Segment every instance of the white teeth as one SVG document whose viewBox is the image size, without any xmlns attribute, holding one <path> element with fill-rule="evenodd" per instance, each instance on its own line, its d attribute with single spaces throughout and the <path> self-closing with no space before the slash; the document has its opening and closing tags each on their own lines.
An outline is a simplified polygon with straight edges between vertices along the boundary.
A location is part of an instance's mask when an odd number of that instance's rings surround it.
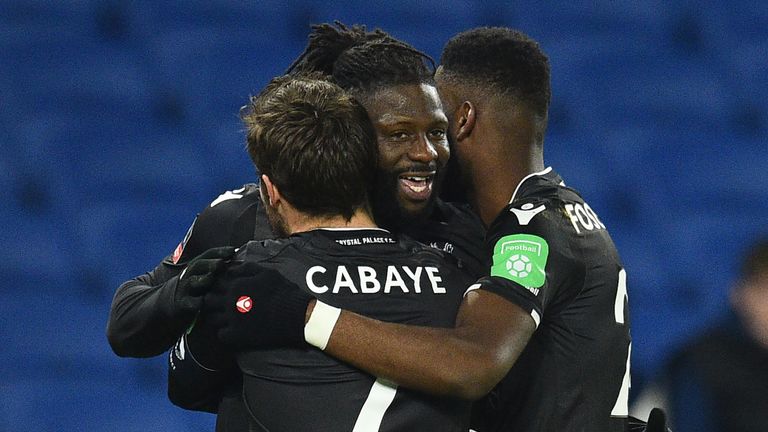
<svg viewBox="0 0 768 432">
<path fill-rule="evenodd" d="M 413 181 L 422 182 L 420 181 L 425 181 L 429 178 L 425 177 L 420 177 L 415 176 L 411 177 L 406 177 L 406 179 Z"/>
<path fill-rule="evenodd" d="M 411 189 L 418 193 L 424 191 L 426 188 L 426 186 L 414 186 L 409 188 Z"/>
</svg>

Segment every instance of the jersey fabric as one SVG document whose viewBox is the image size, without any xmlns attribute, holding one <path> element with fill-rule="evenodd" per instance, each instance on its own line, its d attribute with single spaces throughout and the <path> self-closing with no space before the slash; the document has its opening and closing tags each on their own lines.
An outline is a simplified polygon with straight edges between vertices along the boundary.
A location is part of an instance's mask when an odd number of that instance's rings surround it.
<svg viewBox="0 0 768 432">
<path fill-rule="evenodd" d="M 483 242 L 485 234 L 485 229 L 481 220 L 466 204 L 448 203 L 438 199 L 429 217 L 423 223 L 407 226 L 397 234 L 405 234 L 426 245 L 448 253 L 453 256 L 458 267 L 465 273 L 478 278 L 486 273 L 485 263 L 487 258 Z"/>
<path fill-rule="evenodd" d="M 225 246 L 241 246 L 249 241 L 274 238 L 260 198 L 259 187 L 255 184 L 247 184 L 239 189 L 225 192 L 210 203 L 197 217 L 180 245 L 152 271 L 128 281 L 119 287 L 113 300 L 107 332 L 112 347 L 123 356 L 146 357 L 158 355 L 169 350 L 190 325 L 195 317 L 176 313 L 171 306 L 179 275 L 189 260 L 212 247 Z M 225 371 L 213 374 L 195 364 L 191 358 L 181 359 L 173 356 L 181 352 L 178 344 L 169 353 L 169 390 L 175 403 L 184 408 L 218 413 L 216 428 L 217 432 L 242 430 L 247 417 L 241 398 L 242 394 L 239 370 L 235 377 Z M 478 218 L 465 206 L 448 204 L 438 200 L 432 214 L 424 223 L 410 226 L 406 232 L 409 237 L 455 256 L 454 263 L 465 273 L 476 279 L 484 270 L 482 241 L 485 231 Z"/>
<path fill-rule="evenodd" d="M 325 303 L 380 320 L 421 326 L 452 327 L 464 293 L 473 280 L 448 261 L 451 256 L 409 239 L 398 239 L 382 229 L 336 230 L 320 229 L 294 235 L 286 239 L 250 243 L 238 254 L 238 258 L 274 269 Z M 253 418 L 251 430 L 278 431 L 312 430 L 317 431 L 466 431 L 469 423 L 470 401 L 431 396 L 398 387 L 379 380 L 310 346 L 306 348 L 257 350 L 238 354 L 238 363 L 244 374 L 244 399 Z"/>
<path fill-rule="evenodd" d="M 616 249 L 604 225 L 578 192 L 566 186 L 558 174 L 548 168 L 523 179 L 507 206 L 489 227 L 485 246 L 493 254 L 487 266 L 488 273 L 473 288 L 494 292 L 531 314 L 538 327 L 522 354 L 508 374 L 487 397 L 474 407 L 473 426 L 479 431 L 623 432 L 626 428 L 630 340 L 626 301 L 626 276 Z"/>
</svg>

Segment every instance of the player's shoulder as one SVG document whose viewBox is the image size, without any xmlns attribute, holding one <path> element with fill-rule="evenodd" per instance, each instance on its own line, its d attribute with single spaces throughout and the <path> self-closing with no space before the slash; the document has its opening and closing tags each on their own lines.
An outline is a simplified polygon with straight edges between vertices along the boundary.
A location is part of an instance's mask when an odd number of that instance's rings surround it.
<svg viewBox="0 0 768 432">
<path fill-rule="evenodd" d="M 238 215 L 250 208 L 257 208 L 261 205 L 259 186 L 253 183 L 249 183 L 238 188 L 225 191 L 212 200 L 201 212 L 201 217 L 217 217 Z"/>
<path fill-rule="evenodd" d="M 261 239 L 255 239 L 248 242 L 238 249 L 237 254 L 237 259 L 256 262 L 269 260 L 287 249 L 292 247 L 296 243 L 295 239 L 289 237 L 287 238 Z"/>
<path fill-rule="evenodd" d="M 489 234 L 499 230 L 511 230 L 520 231 L 550 229 L 557 224 L 561 206 L 559 202 L 548 197 L 525 197 L 527 198 L 517 200 L 505 207 L 491 224 L 488 231 Z"/>
</svg>

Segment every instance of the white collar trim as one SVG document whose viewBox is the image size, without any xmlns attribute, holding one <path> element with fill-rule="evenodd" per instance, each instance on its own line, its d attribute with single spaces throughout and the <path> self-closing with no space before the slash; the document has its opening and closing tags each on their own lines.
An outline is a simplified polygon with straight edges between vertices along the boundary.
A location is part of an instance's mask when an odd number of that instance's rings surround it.
<svg viewBox="0 0 768 432">
<path fill-rule="evenodd" d="M 509 204 L 511 204 L 515 199 L 521 185 L 527 180 L 535 176 L 540 176 L 545 175 L 552 171 L 552 167 L 550 166 L 541 171 L 529 174 L 522 179 L 515 189 L 510 200 L 509 199 Z"/>
<path fill-rule="evenodd" d="M 381 231 L 389 233 L 391 232 L 387 230 L 379 227 L 350 227 L 352 228 L 344 227 L 326 227 L 322 228 L 316 228 L 317 230 L 336 231 L 353 231 L 374 230 Z"/>
</svg>

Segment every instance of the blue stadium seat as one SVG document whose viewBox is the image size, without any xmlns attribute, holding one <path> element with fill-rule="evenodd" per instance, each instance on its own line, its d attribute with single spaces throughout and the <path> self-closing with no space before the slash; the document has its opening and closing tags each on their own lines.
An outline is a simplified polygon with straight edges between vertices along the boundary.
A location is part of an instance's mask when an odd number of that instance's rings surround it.
<svg viewBox="0 0 768 432">
<path fill-rule="evenodd" d="M 93 20 L 92 15 L 94 7 L 98 2 L 94 0 L 64 0 L 60 1 L 40 0 L 4 0 L 0 5 L 0 22 L 6 25 L 18 24 L 26 26 L 29 31 L 33 31 L 47 27 L 44 31 L 63 33 L 78 30 L 92 29 Z"/>
<path fill-rule="evenodd" d="M 179 95 L 193 123 L 212 126 L 221 120 L 236 117 L 240 108 L 247 103 L 249 95 L 256 95 L 272 77 L 283 73 L 301 50 L 302 43 L 286 44 L 284 35 L 270 29 L 222 29 L 206 27 L 197 29 L 165 31 L 150 39 L 150 50 L 156 86 Z M 280 39 L 282 43 L 276 44 L 270 38 Z"/>
<path fill-rule="evenodd" d="M 79 220 L 74 222 L 79 241 L 77 246 L 78 258 L 78 269 L 82 274 L 91 276 L 92 291 L 97 297 L 110 296 L 121 282 L 150 270 L 174 250 L 177 245 L 183 238 L 195 216 L 205 205 L 196 206 L 192 203 L 180 204 L 172 204 L 144 199 L 139 201 L 107 202 L 82 207 Z"/>
<path fill-rule="evenodd" d="M 52 377 L 26 379 L 22 377 L 0 383 L 0 426 L 6 432 L 21 432 L 33 430 L 43 432 L 76 431 L 110 431 L 117 432 L 162 431 L 173 432 L 214 430 L 215 417 L 210 414 L 185 411 L 172 405 L 163 392 L 148 392 L 128 381 L 106 377 Z"/>
<path fill-rule="evenodd" d="M 67 222 L 56 216 L 48 216 L 31 213 L 9 201 L 0 212 L 0 222 L 5 227 L 0 232 L 0 266 L 0 273 L 4 281 L 4 288 L 0 292 L 8 291 L 12 294 L 19 283 L 30 277 L 36 277 L 53 280 L 60 284 L 70 282 L 75 274 L 72 256 L 69 251 L 72 246 L 72 238 Z"/>
<path fill-rule="evenodd" d="M 204 202 L 214 193 L 210 185 L 211 176 L 205 159 L 217 157 L 204 152 L 208 137 L 199 130 L 179 130 L 154 127 L 150 124 L 134 123 L 128 118 L 116 117 L 103 118 L 100 122 L 82 121 L 79 115 L 71 113 L 55 113 L 48 115 L 39 115 L 20 126 L 22 173 L 34 173 L 51 187 L 53 196 L 68 211 L 74 211 L 85 202 L 128 198 L 180 202 Z"/>
<path fill-rule="evenodd" d="M 441 1 L 432 0 L 412 2 L 400 1 L 379 4 L 359 0 L 351 2 L 319 2 L 312 4 L 313 23 L 326 22 L 331 23 L 335 20 L 339 20 L 348 25 L 355 24 L 364 24 L 370 30 L 378 27 L 407 42 L 430 55 L 438 62 L 443 45 L 458 32 L 477 26 L 481 23 L 481 7 L 466 7 L 465 3 L 457 0 Z M 452 10 L 452 14 L 439 14 L 440 10 Z"/>
<path fill-rule="evenodd" d="M 90 375 L 117 376 L 121 373 L 125 379 L 131 377 L 127 371 L 114 371 L 119 364 L 119 358 L 113 354 L 107 343 L 105 333 L 110 301 L 106 299 L 85 298 L 74 283 L 53 277 L 36 277 L 27 275 L 3 290 L 0 294 L 3 298 L 0 310 L 1 334 L 4 348 L 0 353 L 0 358 L 6 366 L 2 373 L 3 381 L 10 379 L 16 374 L 48 374 L 58 371 L 76 375 L 82 378 Z M 19 357 L 25 362 L 18 362 Z"/>
<path fill-rule="evenodd" d="M 246 150 L 245 127 L 238 118 L 223 120 L 214 127 L 205 148 L 210 156 L 207 167 L 209 169 L 211 182 L 213 186 L 213 192 L 208 198 L 209 202 L 224 191 L 235 189 L 246 183 L 258 183 L 259 179 L 252 161 Z"/>
</svg>

